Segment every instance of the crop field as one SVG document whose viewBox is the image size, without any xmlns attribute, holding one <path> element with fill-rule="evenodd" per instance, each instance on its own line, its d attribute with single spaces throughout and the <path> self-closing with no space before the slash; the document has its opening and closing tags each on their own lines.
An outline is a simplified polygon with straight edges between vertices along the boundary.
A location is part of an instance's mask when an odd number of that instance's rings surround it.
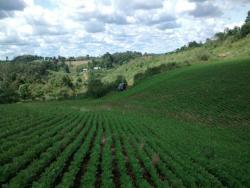
<svg viewBox="0 0 250 188">
<path fill-rule="evenodd" d="M 249 156 L 249 151 L 244 150 L 249 146 L 246 140 L 234 144 L 236 155 L 227 156 L 221 160 L 223 155 L 227 154 L 232 147 L 229 143 L 230 132 L 225 131 L 223 141 L 217 144 L 221 130 L 209 132 L 208 128 L 199 129 L 188 124 L 176 122 L 175 120 L 159 121 L 145 117 L 140 119 L 133 115 L 102 111 L 98 112 L 80 112 L 74 111 L 57 113 L 53 106 L 41 109 L 37 112 L 36 106 L 29 105 L 18 108 L 13 104 L 1 111 L 1 127 L 0 180 L 2 187 L 241 187 L 249 184 L 249 169 L 240 169 L 236 172 L 233 165 L 237 165 L 237 161 L 232 163 L 226 163 L 234 158 L 239 159 Z M 11 120 L 4 120 L 2 117 L 13 114 Z M 202 147 L 202 153 L 194 151 Z M 51 115 L 46 115 L 49 109 Z M 189 146 L 193 147 L 192 152 Z M 182 137 L 182 141 L 177 139 Z M 241 147 L 236 145 L 241 143 Z"/>
<path fill-rule="evenodd" d="M 43 188 L 56 187 L 142 187 L 250 187 L 250 143 L 248 94 L 249 88 L 246 81 L 249 77 L 249 64 L 246 60 L 235 68 L 233 63 L 226 66 L 222 63 L 217 66 L 204 66 L 206 69 L 197 68 L 189 68 L 176 71 L 170 74 L 155 75 L 150 81 L 143 81 L 130 90 L 122 94 L 107 97 L 98 101 L 84 101 L 75 100 L 69 101 L 26 103 L 0 105 L 0 187 L 22 188 L 27 187 L 39 187 Z M 201 92 L 202 85 L 206 84 L 211 86 L 208 81 L 197 81 L 206 70 L 207 75 L 204 79 L 215 83 L 213 88 L 206 88 L 206 93 Z M 226 92 L 224 103 L 213 97 L 217 94 L 221 96 L 222 91 Z M 234 92 L 239 86 L 243 87 L 240 94 Z M 229 124 L 229 119 L 236 125 Z M 176 94 L 176 99 L 170 96 Z M 183 114 L 186 110 L 190 114 Z M 182 82 L 181 88 L 177 87 Z M 229 82 L 225 82 L 230 78 Z"/>
</svg>

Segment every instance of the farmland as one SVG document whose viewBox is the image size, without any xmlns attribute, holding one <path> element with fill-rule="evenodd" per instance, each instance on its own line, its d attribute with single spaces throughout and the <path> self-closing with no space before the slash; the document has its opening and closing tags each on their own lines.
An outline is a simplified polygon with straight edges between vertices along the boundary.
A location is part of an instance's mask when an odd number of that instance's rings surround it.
<svg viewBox="0 0 250 188">
<path fill-rule="evenodd" d="M 160 74 L 141 81 L 132 88 L 123 93 L 112 93 L 102 99 L 94 100 L 93 99 L 7 104 L 0 106 L 0 183 L 2 187 L 123 187 L 249 187 L 250 159 L 249 104 L 250 81 L 249 70 L 250 66 L 249 59 L 242 60 L 201 64 L 183 68 Z"/>
</svg>

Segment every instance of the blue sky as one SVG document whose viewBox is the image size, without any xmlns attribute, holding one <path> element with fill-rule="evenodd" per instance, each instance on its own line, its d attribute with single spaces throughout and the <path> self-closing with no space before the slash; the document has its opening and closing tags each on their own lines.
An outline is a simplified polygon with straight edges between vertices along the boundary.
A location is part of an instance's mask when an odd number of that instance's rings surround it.
<svg viewBox="0 0 250 188">
<path fill-rule="evenodd" d="M 222 31 L 227 27 L 239 26 L 243 24 L 248 12 L 250 9 L 250 0 L 145 0 L 38 0 L 0 0 L 0 58 L 4 60 L 6 56 L 13 57 L 24 54 L 33 54 L 45 56 L 82 56 L 87 54 L 94 55 L 100 55 L 106 52 L 116 52 L 129 50 L 153 53 L 162 53 L 171 51 L 193 40 L 199 41 L 203 41 L 211 37 L 217 32 Z"/>
</svg>

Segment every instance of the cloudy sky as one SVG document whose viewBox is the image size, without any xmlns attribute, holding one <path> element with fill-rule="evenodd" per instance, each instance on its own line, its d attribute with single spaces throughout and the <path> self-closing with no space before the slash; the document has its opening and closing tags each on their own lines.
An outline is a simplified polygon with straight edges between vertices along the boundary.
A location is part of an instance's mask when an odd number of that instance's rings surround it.
<svg viewBox="0 0 250 188">
<path fill-rule="evenodd" d="M 54 56 L 61 55 L 66 56 L 99 55 L 109 51 L 110 52 L 125 51 L 129 50 L 153 53 L 161 53 L 173 50 L 193 40 L 202 41 L 227 27 L 239 26 L 243 23 L 250 8 L 250 0 L 0 0 L 0 58 L 4 60 L 6 56 L 12 57 L 23 54 L 33 54 L 45 56 Z"/>
</svg>

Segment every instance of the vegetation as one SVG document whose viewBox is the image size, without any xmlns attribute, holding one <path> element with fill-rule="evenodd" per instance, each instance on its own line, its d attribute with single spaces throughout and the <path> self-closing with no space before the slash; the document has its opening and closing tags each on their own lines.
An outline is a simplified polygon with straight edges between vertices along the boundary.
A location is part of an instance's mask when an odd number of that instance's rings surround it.
<svg viewBox="0 0 250 188">
<path fill-rule="evenodd" d="M 122 76 L 118 76 L 116 80 L 114 82 L 107 84 L 102 83 L 102 81 L 100 79 L 96 78 L 94 74 L 92 73 L 89 78 L 88 83 L 88 85 L 86 95 L 89 97 L 99 98 L 104 96 L 108 93 L 112 91 L 116 91 L 119 84 L 119 83 L 124 82 L 126 83 L 126 81 Z"/>
<path fill-rule="evenodd" d="M 16 58 L 11 62 L 4 63 L 0 64 L 0 102 L 3 103 L 13 102 L 21 100 L 32 99 L 44 99 L 49 96 L 53 96 L 55 92 L 60 92 L 55 96 L 59 97 L 66 96 L 62 93 L 64 89 L 66 93 L 74 92 L 74 86 L 71 79 L 69 75 L 68 76 L 69 70 L 68 65 L 62 62 L 54 61 L 44 61 L 38 62 L 34 61 L 28 62 L 22 59 L 36 59 L 36 57 L 33 58 L 29 56 L 28 57 L 24 57 L 20 57 Z"/>
<path fill-rule="evenodd" d="M 96 95 L 97 91 L 93 92 L 94 87 L 95 87 L 97 83 L 93 81 L 92 77 L 95 77 L 94 81 L 99 78 L 98 74 L 116 66 L 127 63 L 128 61 L 137 57 L 141 56 L 141 53 L 135 52 L 124 52 L 126 53 L 104 54 L 101 58 L 88 57 L 90 56 L 75 58 L 71 57 L 67 59 L 67 58 L 59 56 L 58 58 L 54 57 L 44 57 L 28 55 L 19 56 L 10 61 L 3 61 L 0 65 L 0 103 L 7 103 L 25 100 L 42 100 L 59 99 L 71 97 L 74 97 L 79 94 L 86 92 L 85 88 L 93 89 L 87 92 L 87 95 L 93 94 L 94 97 L 98 96 L 102 96 L 107 93 L 110 89 L 112 90 L 117 87 L 113 84 L 118 84 L 117 80 L 112 81 L 114 83 L 104 84 L 100 81 L 99 86 L 102 87 L 97 89 L 100 94 Z M 77 61 L 83 61 L 85 60 L 89 60 L 90 64 L 79 64 L 72 68 L 72 62 Z M 97 66 L 102 68 L 102 71 L 96 71 L 92 70 Z M 89 71 L 86 73 L 82 72 L 84 68 Z M 95 84 L 91 86 L 86 87 L 87 84 Z M 91 77 L 90 81 L 87 77 Z"/>
<path fill-rule="evenodd" d="M 98 100 L 94 99 L 11 104 L 0 105 L 0 142 L 0 183 L 2 187 L 117 187 L 249 187 L 250 183 L 248 175 L 250 167 L 248 162 L 249 158 L 249 121 L 250 111 L 248 103 L 250 89 L 249 84 L 250 79 L 248 71 L 250 67 L 249 59 L 244 60 L 226 61 L 194 65 L 162 72 L 145 79 L 140 79 L 134 87 L 122 93 L 114 93 Z"/>
<path fill-rule="evenodd" d="M 248 15 L 245 22 L 242 27 L 236 27 L 232 29 L 227 29 L 223 32 L 216 33 L 213 39 L 209 39 L 204 43 L 193 41 L 182 47 L 172 52 L 167 53 L 163 55 L 144 54 L 129 51 L 122 53 L 115 53 L 113 54 L 107 53 L 100 57 L 91 57 L 88 55 L 80 57 L 72 57 L 66 58 L 61 56 L 55 57 L 45 57 L 29 55 L 24 55 L 16 57 L 10 61 L 7 56 L 5 61 L 1 61 L 0 66 L 0 103 L 6 103 L 31 100 L 52 100 L 73 97 L 80 95 L 85 95 L 95 97 L 101 97 L 118 87 L 119 81 L 118 77 L 122 76 L 125 81 L 131 86 L 140 79 L 165 71 L 175 68 L 189 66 L 198 63 L 212 62 L 224 59 L 231 59 L 249 57 L 250 39 L 250 24 Z"/>
<path fill-rule="evenodd" d="M 202 44 L 194 41 L 183 47 L 173 52 L 160 55 L 141 54 L 136 52 L 117 53 L 113 54 L 107 53 L 100 57 L 43 57 L 26 55 L 17 57 L 10 61 L 7 57 L 0 65 L 0 103 L 8 103 L 20 101 L 27 101 L 13 104 L 0 104 L 0 188 L 6 188 L 33 187 L 37 188 L 94 187 L 124 188 L 131 187 L 141 188 L 150 187 L 250 187 L 250 159 L 250 105 L 249 101 L 250 85 L 250 57 L 249 14 L 245 24 L 240 28 L 228 29 Z M 127 83 L 134 86 L 123 92 L 115 92 L 119 83 Z M 66 99 L 64 100 L 26 102 L 30 100 Z M 86 95 L 81 99 L 73 98 L 84 91 Z"/>
<path fill-rule="evenodd" d="M 125 64 L 129 62 L 132 59 L 139 57 L 140 57 L 143 55 L 139 52 L 134 52 L 129 51 L 121 53 L 116 53 L 112 54 L 108 53 L 108 52 L 99 58 L 93 58 L 92 62 L 89 63 L 89 68 L 92 69 L 97 66 L 101 67 L 102 68 L 110 69 L 116 67 L 114 66 Z"/>
<path fill-rule="evenodd" d="M 250 37 L 248 34 L 246 37 L 237 39 L 231 36 L 229 36 L 222 40 L 217 39 L 211 40 L 207 40 L 207 42 L 201 45 L 200 43 L 193 43 L 200 45 L 195 47 L 191 45 L 193 47 L 183 47 L 183 48 L 167 54 L 155 56 L 143 56 L 132 60 L 128 63 L 115 68 L 109 71 L 102 78 L 102 82 L 107 83 L 112 82 L 119 75 L 123 75 L 128 82 L 129 86 L 134 84 L 134 79 L 137 74 L 144 74 L 149 69 L 156 67 L 156 68 L 161 66 L 175 63 L 177 66 L 175 67 L 182 67 L 189 66 L 202 63 L 207 63 L 217 61 L 227 60 L 231 60 L 239 58 L 246 58 L 250 56 L 249 50 L 250 46 Z"/>
</svg>

